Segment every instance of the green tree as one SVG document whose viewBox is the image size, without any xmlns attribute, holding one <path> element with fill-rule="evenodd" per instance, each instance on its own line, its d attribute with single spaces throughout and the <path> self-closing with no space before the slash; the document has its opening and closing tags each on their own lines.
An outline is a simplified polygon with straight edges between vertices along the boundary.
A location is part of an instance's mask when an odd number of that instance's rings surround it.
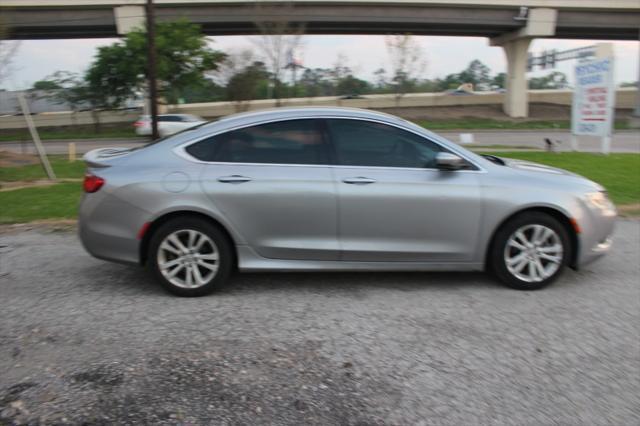
<svg viewBox="0 0 640 426">
<path fill-rule="evenodd" d="M 194 85 L 202 84 L 205 72 L 216 70 L 219 64 L 225 57 L 224 53 L 210 48 L 198 25 L 192 24 L 184 20 L 156 24 L 157 72 L 160 94 L 171 103 L 176 103 L 186 89 Z M 147 59 L 147 44 L 146 31 L 141 29 L 130 32 L 124 39 L 109 46 L 99 48 L 97 56 L 87 72 L 87 80 L 98 100 L 110 106 L 118 106 L 145 87 L 148 68 Z M 110 92 L 110 96 L 105 97 L 105 91 Z"/>
<path fill-rule="evenodd" d="M 475 58 L 473 61 L 469 63 L 468 67 L 460 73 L 458 75 L 458 79 L 461 83 L 472 83 L 474 86 L 474 90 L 477 86 L 477 88 L 488 88 L 491 82 L 490 72 L 490 68 Z"/>
<path fill-rule="evenodd" d="M 565 74 L 558 71 L 554 71 L 545 76 L 531 78 L 529 81 L 529 88 L 534 90 L 547 89 L 563 89 L 568 86 L 568 82 Z"/>
<path fill-rule="evenodd" d="M 270 75 L 263 62 L 257 61 L 248 66 L 242 71 L 231 77 L 227 85 L 226 91 L 228 100 L 238 102 L 238 109 L 242 109 L 242 102 L 257 98 L 258 90 L 268 82 Z"/>
<path fill-rule="evenodd" d="M 78 74 L 66 71 L 58 71 L 44 79 L 34 83 L 32 91 L 38 90 L 44 92 L 38 97 L 48 99 L 55 103 L 68 105 L 73 113 L 72 118 L 75 121 L 75 113 L 83 109 L 90 109 L 96 132 L 100 132 L 99 109 L 107 109 L 113 106 L 111 92 L 107 89 L 92 86 L 87 76 L 82 76 Z"/>
<path fill-rule="evenodd" d="M 226 88 L 221 86 L 215 82 L 208 78 L 203 78 L 202 80 L 197 82 L 182 89 L 181 94 L 181 98 L 186 103 L 214 102 L 218 101 L 222 101 L 226 99 Z"/>
<path fill-rule="evenodd" d="M 272 94 L 277 106 L 281 106 L 281 99 L 285 93 L 283 81 L 283 72 L 288 63 L 302 48 L 302 38 L 305 28 L 303 24 L 291 22 L 290 18 L 296 14 L 293 2 L 288 1 L 271 4 L 264 2 L 256 1 L 254 8 L 254 23 L 259 33 L 259 37 L 252 39 L 254 43 L 261 53 L 270 75 L 273 90 Z"/>
<path fill-rule="evenodd" d="M 375 86 L 377 90 L 384 92 L 388 90 L 389 83 L 388 83 L 386 71 L 384 68 L 379 68 L 374 72 L 375 80 Z"/>
<path fill-rule="evenodd" d="M 46 91 L 50 91 L 60 89 L 62 88 L 54 81 L 45 79 L 43 80 L 39 80 L 33 83 L 32 90 Z"/>
<path fill-rule="evenodd" d="M 505 88 L 506 82 L 506 73 L 502 72 L 497 74 L 497 75 L 493 77 L 491 85 L 493 86 L 497 86 L 499 88 Z"/>
<path fill-rule="evenodd" d="M 385 37 L 385 42 L 389 56 L 392 73 L 392 81 L 397 102 L 406 93 L 412 91 L 416 84 L 419 76 L 426 69 L 426 63 L 423 57 L 423 52 L 417 40 L 410 34 L 402 35 L 390 35 Z"/>
<path fill-rule="evenodd" d="M 299 81 L 299 84 L 302 89 L 304 96 L 312 97 L 319 96 L 332 96 L 335 92 L 335 88 L 333 80 L 333 72 L 331 69 L 321 68 L 316 68 L 314 69 L 305 69 Z"/>
<path fill-rule="evenodd" d="M 370 85 L 368 82 L 349 74 L 338 81 L 336 88 L 336 95 L 359 95 L 368 93 L 370 90 Z"/>
</svg>

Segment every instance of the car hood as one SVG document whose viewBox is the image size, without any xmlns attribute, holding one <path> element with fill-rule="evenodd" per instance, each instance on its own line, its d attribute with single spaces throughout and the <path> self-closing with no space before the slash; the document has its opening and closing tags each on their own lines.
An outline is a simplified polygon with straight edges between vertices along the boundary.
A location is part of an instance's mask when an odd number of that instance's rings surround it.
<svg viewBox="0 0 640 426">
<path fill-rule="evenodd" d="M 506 166 L 518 170 L 532 172 L 547 173 L 559 175 L 564 175 L 582 177 L 578 175 L 563 169 L 558 168 L 537 163 L 528 161 L 505 158 L 501 158 L 504 162 Z"/>
<path fill-rule="evenodd" d="M 561 180 L 564 184 L 569 182 L 595 190 L 604 190 L 602 186 L 582 176 L 566 170 L 529 161 L 505 158 L 500 159 L 504 161 L 504 165 L 521 175 L 525 175 L 532 178 L 536 178 L 544 180 L 557 182 Z"/>
</svg>

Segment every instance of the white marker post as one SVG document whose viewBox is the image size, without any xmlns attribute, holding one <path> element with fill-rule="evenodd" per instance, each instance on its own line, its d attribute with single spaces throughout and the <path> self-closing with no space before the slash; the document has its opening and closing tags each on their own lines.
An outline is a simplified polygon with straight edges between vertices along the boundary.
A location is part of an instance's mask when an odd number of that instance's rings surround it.
<svg viewBox="0 0 640 426">
<path fill-rule="evenodd" d="M 42 165 L 50 181 L 51 180 L 56 180 L 55 174 L 50 164 L 44 148 L 41 141 L 36 127 L 34 123 L 27 103 L 22 92 L 18 92 L 18 98 L 26 123 L 39 156 Z"/>
<path fill-rule="evenodd" d="M 612 53 L 606 57 L 579 63 L 575 66 L 575 78 L 576 82 L 572 106 L 572 149 L 577 150 L 578 146 L 577 135 L 600 136 L 602 141 L 601 150 L 603 154 L 609 154 L 613 125 L 615 98 L 615 89 L 613 77 L 613 67 L 614 61 Z"/>
<path fill-rule="evenodd" d="M 464 145 L 474 144 L 474 135 L 471 133 L 461 133 L 459 136 L 460 143 Z"/>
</svg>

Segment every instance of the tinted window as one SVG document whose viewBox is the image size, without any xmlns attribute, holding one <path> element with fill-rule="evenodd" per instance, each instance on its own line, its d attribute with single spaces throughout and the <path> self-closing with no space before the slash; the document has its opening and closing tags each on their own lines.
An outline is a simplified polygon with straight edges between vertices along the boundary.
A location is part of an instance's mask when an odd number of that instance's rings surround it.
<svg viewBox="0 0 640 426">
<path fill-rule="evenodd" d="M 166 115 L 164 116 L 158 116 L 158 121 L 163 122 L 179 122 L 181 121 L 181 117 L 179 116 L 170 115 Z"/>
<path fill-rule="evenodd" d="M 336 151 L 338 163 L 344 165 L 394 167 L 427 168 L 436 168 L 435 158 L 437 153 L 444 150 L 440 146 L 416 134 L 389 125 L 359 120 L 333 119 L 328 120 L 332 138 Z"/>
<path fill-rule="evenodd" d="M 200 117 L 192 115 L 183 115 L 185 116 L 181 116 L 181 121 L 184 122 L 197 122 L 202 121 L 204 120 Z"/>
<path fill-rule="evenodd" d="M 205 161 L 253 163 L 302 164 L 327 164 L 328 158 L 318 122 L 314 120 L 291 120 L 254 126 L 225 133 L 191 145 L 186 148 L 187 152 L 196 158 Z"/>
</svg>

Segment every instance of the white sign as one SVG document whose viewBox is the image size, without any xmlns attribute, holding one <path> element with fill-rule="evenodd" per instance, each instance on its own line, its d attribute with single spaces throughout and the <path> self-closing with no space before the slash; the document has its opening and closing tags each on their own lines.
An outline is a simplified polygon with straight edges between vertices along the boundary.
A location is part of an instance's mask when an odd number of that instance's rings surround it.
<svg viewBox="0 0 640 426">
<path fill-rule="evenodd" d="M 609 138 L 612 131 L 615 96 L 615 88 L 613 78 L 613 57 L 599 59 L 578 63 L 575 68 L 575 88 L 572 107 L 572 134 L 577 135 L 585 135 L 600 136 L 604 138 Z"/>
<path fill-rule="evenodd" d="M 461 144 L 473 144 L 474 142 L 474 135 L 471 133 L 461 133 L 459 138 Z"/>
</svg>

